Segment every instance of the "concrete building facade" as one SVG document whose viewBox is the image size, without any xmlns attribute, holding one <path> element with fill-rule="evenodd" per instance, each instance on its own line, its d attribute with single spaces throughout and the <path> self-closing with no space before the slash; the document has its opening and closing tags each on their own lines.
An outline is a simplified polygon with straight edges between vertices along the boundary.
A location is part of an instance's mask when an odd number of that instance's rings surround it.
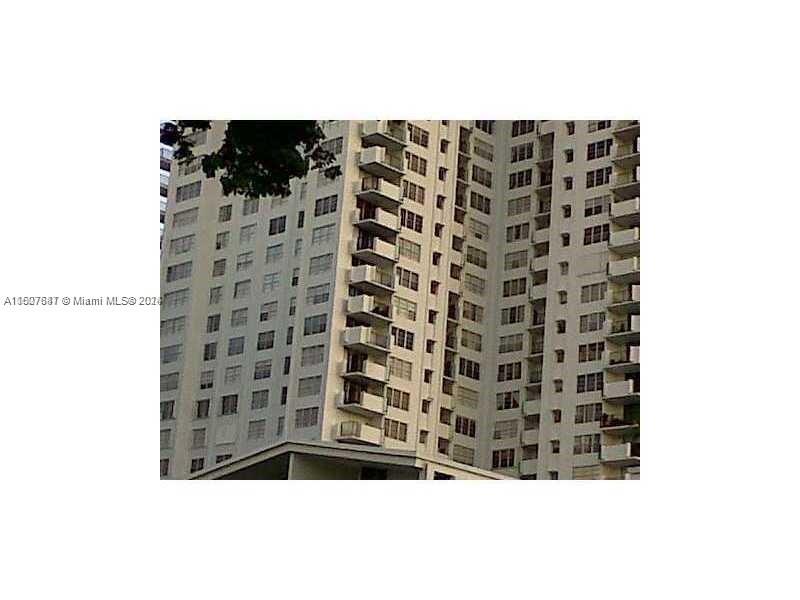
<svg viewBox="0 0 800 600">
<path fill-rule="evenodd" d="M 195 164 L 175 163 L 169 183 L 161 268 L 161 477 L 181 478 L 286 442 L 377 447 L 434 461 L 448 461 L 507 477 L 558 479 L 639 478 L 639 121 L 396 121 L 325 121 L 326 147 L 335 153 L 342 172 L 334 181 L 315 171 L 293 183 L 290 197 L 254 200 L 223 196 L 218 181 L 206 179 Z M 198 154 L 221 143 L 226 123 L 215 121 L 210 131 L 196 134 Z"/>
</svg>

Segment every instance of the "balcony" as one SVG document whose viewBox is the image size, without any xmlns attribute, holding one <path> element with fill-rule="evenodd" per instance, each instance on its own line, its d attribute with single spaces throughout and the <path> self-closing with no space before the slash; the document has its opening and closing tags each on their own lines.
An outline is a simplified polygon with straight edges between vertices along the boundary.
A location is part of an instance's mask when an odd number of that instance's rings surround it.
<svg viewBox="0 0 800 600">
<path fill-rule="evenodd" d="M 640 267 L 640 257 L 633 257 L 627 259 L 608 262 L 608 280 L 617 283 L 639 283 Z"/>
<path fill-rule="evenodd" d="M 535 358 L 541 358 L 544 351 L 544 343 L 537 343 L 532 346 L 527 357 L 532 359 Z"/>
<path fill-rule="evenodd" d="M 396 245 L 376 237 L 371 239 L 364 238 L 351 241 L 350 249 L 353 256 L 365 262 L 391 268 L 394 263 L 398 261 L 398 249 Z"/>
<path fill-rule="evenodd" d="M 626 443 L 614 445 L 605 445 L 601 447 L 600 460 L 603 464 L 613 465 L 621 467 L 628 466 L 634 466 L 640 463 L 640 442 L 626 442 Z"/>
<path fill-rule="evenodd" d="M 531 322 L 528 328 L 529 330 L 542 329 L 545 327 L 546 315 L 545 313 L 539 312 L 534 311 L 532 317 Z M 536 286 L 539 287 L 545 287 L 543 286 Z"/>
<path fill-rule="evenodd" d="M 634 380 L 625 380 L 614 382 L 605 382 L 603 390 L 603 397 L 604 401 L 613 404 L 634 404 L 639 402 L 639 392 Z"/>
<path fill-rule="evenodd" d="M 382 438 L 382 430 L 356 421 L 340 422 L 336 427 L 335 433 L 336 441 L 344 443 L 376 445 L 380 445 Z"/>
<path fill-rule="evenodd" d="M 540 148 L 540 149 L 536 159 L 537 164 L 541 167 L 547 169 L 548 165 L 552 165 L 553 155 L 553 146 L 544 146 Z"/>
<path fill-rule="evenodd" d="M 534 429 L 522 430 L 521 443 L 522 446 L 528 446 L 537 444 L 539 441 L 539 436 L 540 430 L 538 428 Z"/>
<path fill-rule="evenodd" d="M 520 476 L 529 476 L 537 474 L 537 459 L 525 459 L 520 461 Z"/>
<path fill-rule="evenodd" d="M 640 218 L 640 199 L 637 197 L 631 199 L 611 204 L 610 211 L 610 220 L 619 226 L 626 227 L 638 226 Z"/>
<path fill-rule="evenodd" d="M 620 140 L 633 140 L 640 136 L 640 125 L 639 120 L 620 120 L 616 122 L 613 132 L 613 135 Z"/>
<path fill-rule="evenodd" d="M 360 210 L 355 210 L 352 215 L 352 223 L 356 226 L 372 235 L 388 237 L 392 240 L 396 236 L 400 229 L 398 216 L 373 206 L 371 210 L 364 209 Z"/>
<path fill-rule="evenodd" d="M 547 284 L 545 280 L 544 282 L 540 283 L 532 283 L 529 289 L 528 297 L 530 301 L 534 302 L 540 300 L 545 299 L 547 294 Z M 530 328 L 536 327 L 543 326 L 543 323 L 538 325 L 533 324 Z"/>
<path fill-rule="evenodd" d="M 548 266 L 549 258 L 549 254 L 545 254 L 543 255 L 534 257 L 531 261 L 529 268 L 530 271 L 534 273 L 537 272 L 547 270 Z"/>
<path fill-rule="evenodd" d="M 541 388 L 542 379 L 543 375 L 541 370 L 534 370 L 530 371 L 528 377 L 526 381 L 526 387 Z"/>
<path fill-rule="evenodd" d="M 609 249 L 619 255 L 627 255 L 638 254 L 640 250 L 640 230 L 638 226 L 633 228 L 616 231 L 611 231 L 609 239 Z"/>
<path fill-rule="evenodd" d="M 361 136 L 363 147 L 380 146 L 396 150 L 400 150 L 406 146 L 406 130 L 402 121 L 382 120 L 375 121 L 365 121 L 361 127 Z"/>
<path fill-rule="evenodd" d="M 612 434 L 619 435 L 631 432 L 639 428 L 639 424 L 638 420 L 622 418 L 605 413 L 603 413 L 600 426 L 602 432 Z"/>
<path fill-rule="evenodd" d="M 392 312 L 391 305 L 379 303 L 374 296 L 362 295 L 348 297 L 346 311 L 348 317 L 365 322 L 370 325 L 378 325 L 391 323 L 392 318 Z"/>
<path fill-rule="evenodd" d="M 370 295 L 391 294 L 394 290 L 394 280 L 393 275 L 389 272 L 382 271 L 373 265 L 361 265 L 350 269 L 349 283 L 358 290 Z"/>
<path fill-rule="evenodd" d="M 367 326 L 358 326 L 345 328 L 342 339 L 343 345 L 350 350 L 361 352 L 374 355 L 384 355 L 389 353 L 389 337 L 385 334 L 381 334 Z"/>
<path fill-rule="evenodd" d="M 349 381 L 365 386 L 372 384 L 385 384 L 387 377 L 387 370 L 385 366 L 369 360 L 363 360 L 361 361 L 352 361 L 344 366 L 341 373 L 342 377 Z"/>
<path fill-rule="evenodd" d="M 624 351 L 612 352 L 609 353 L 607 366 L 605 367 L 608 372 L 621 374 L 628 373 L 638 372 L 640 368 L 639 350 L 639 346 L 631 346 Z"/>
<path fill-rule="evenodd" d="M 392 211 L 396 211 L 398 206 L 402 203 L 401 192 L 400 187 L 378 177 L 371 176 L 362 178 L 361 182 L 355 184 L 355 194 L 358 199 L 369 203 L 381 208 Z"/>
<path fill-rule="evenodd" d="M 617 198 L 624 199 L 630 199 L 639 196 L 640 185 L 639 176 L 639 166 L 613 174 L 610 183 L 610 188 Z"/>
<path fill-rule="evenodd" d="M 608 341 L 618 344 L 625 344 L 632 343 L 638 346 L 640 335 L 640 315 L 631 315 L 628 319 L 616 321 L 612 320 L 607 320 L 605 326 L 605 336 Z"/>
<path fill-rule="evenodd" d="M 640 309 L 639 290 L 639 285 L 631 285 L 623 289 L 613 291 L 611 295 L 610 303 L 607 308 L 610 312 L 622 314 L 638 314 Z"/>
<path fill-rule="evenodd" d="M 336 406 L 341 410 L 367 417 L 379 416 L 385 414 L 385 403 L 383 397 L 363 391 L 356 391 L 351 393 L 339 392 L 336 397 Z"/>
<path fill-rule="evenodd" d="M 394 182 L 400 179 L 404 173 L 403 161 L 401 155 L 394 155 L 385 148 L 376 146 L 363 150 L 359 155 L 359 167 L 364 171 L 374 176 L 390 180 Z"/>
<path fill-rule="evenodd" d="M 636 139 L 631 142 L 618 145 L 612 156 L 613 163 L 618 167 L 624 169 L 632 169 L 640 164 L 640 157 L 638 139 Z"/>
<path fill-rule="evenodd" d="M 523 414 L 524 416 L 528 416 L 538 414 L 541 412 L 541 397 L 534 394 L 524 401 L 522 406 Z"/>
</svg>

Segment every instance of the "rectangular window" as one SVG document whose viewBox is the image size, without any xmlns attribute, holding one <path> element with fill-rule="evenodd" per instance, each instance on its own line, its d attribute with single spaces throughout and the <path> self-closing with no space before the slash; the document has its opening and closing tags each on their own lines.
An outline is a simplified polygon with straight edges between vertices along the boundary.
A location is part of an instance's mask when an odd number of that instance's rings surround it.
<svg viewBox="0 0 800 600">
<path fill-rule="evenodd" d="M 274 273 L 268 273 L 264 275 L 262 290 L 265 293 L 270 292 L 276 289 L 280 288 L 281 282 L 281 272 L 276 272 Z"/>
<path fill-rule="evenodd" d="M 194 234 L 173 239 L 170 243 L 169 252 L 170 255 L 177 255 L 191 252 L 194 242 Z"/>
<path fill-rule="evenodd" d="M 219 208 L 218 215 L 218 222 L 227 222 L 231 220 L 232 216 L 232 205 L 224 205 Z"/>
<path fill-rule="evenodd" d="M 507 210 L 507 216 L 514 216 L 530 212 L 531 206 L 531 200 L 529 195 L 524 197 L 512 199 L 508 201 Z"/>
<path fill-rule="evenodd" d="M 248 308 L 243 308 L 241 309 L 233 310 L 231 314 L 231 327 L 237 327 L 244 326 L 247 324 Z"/>
<path fill-rule="evenodd" d="M 312 230 L 312 245 L 324 244 L 333 241 L 335 232 L 335 225 L 333 224 L 317 227 Z"/>
<path fill-rule="evenodd" d="M 506 336 L 501 336 L 499 339 L 498 353 L 504 353 L 521 351 L 523 347 L 523 334 L 514 334 Z"/>
<path fill-rule="evenodd" d="M 417 291 L 419 286 L 419 278 L 418 274 L 398 266 L 396 272 L 399 285 Z"/>
<path fill-rule="evenodd" d="M 530 233 L 530 227 L 529 223 L 524 223 L 515 225 L 506 227 L 506 241 L 510 243 L 520 240 L 528 240 Z"/>
<path fill-rule="evenodd" d="M 529 133 L 533 132 L 535 129 L 535 120 L 519 120 L 517 121 L 512 121 L 512 131 L 511 136 L 515 137 Z"/>
<path fill-rule="evenodd" d="M 268 407 L 269 399 L 269 390 L 260 390 L 252 392 L 251 405 L 251 410 L 259 410 L 264 409 Z"/>
<path fill-rule="evenodd" d="M 323 303 L 328 301 L 329 297 L 330 284 L 326 283 L 321 285 L 307 287 L 306 304 L 313 305 Z"/>
<path fill-rule="evenodd" d="M 527 279 L 523 277 L 504 281 L 503 284 L 503 297 L 511 297 L 517 295 L 522 295 L 526 293 Z"/>
<path fill-rule="evenodd" d="M 414 261 L 419 262 L 421 257 L 421 245 L 409 240 L 399 237 L 397 245 L 398 245 L 399 254 L 404 257 Z"/>
<path fill-rule="evenodd" d="M 265 263 L 268 264 L 279 262 L 283 257 L 283 244 L 275 244 L 277 245 L 268 246 L 266 253 L 265 259 Z"/>
<path fill-rule="evenodd" d="M 511 147 L 511 155 L 510 162 L 513 163 L 526 160 L 533 158 L 533 142 L 522 143 Z"/>
<path fill-rule="evenodd" d="M 476 192 L 472 191 L 470 193 L 470 207 L 480 211 L 488 215 L 491 213 L 491 199 L 484 196 Z"/>
<path fill-rule="evenodd" d="M 610 183 L 612 167 L 608 167 L 599 169 L 586 172 L 586 189 Z"/>
<path fill-rule="evenodd" d="M 459 374 L 476 380 L 480 380 L 480 363 L 463 358 L 459 358 Z"/>
<path fill-rule="evenodd" d="M 265 303 L 261 305 L 260 312 L 260 322 L 268 321 L 275 317 L 278 311 L 278 302 L 276 301 Z"/>
<path fill-rule="evenodd" d="M 244 348 L 245 337 L 229 338 L 228 356 L 243 354 Z"/>
<path fill-rule="evenodd" d="M 325 345 L 316 345 L 314 346 L 303 348 L 301 354 L 301 366 L 303 367 L 321 364 L 324 360 Z"/>
<path fill-rule="evenodd" d="M 178 344 L 161 348 L 161 363 L 166 364 L 178 361 L 181 357 L 182 353 L 182 344 Z"/>
<path fill-rule="evenodd" d="M 304 335 L 312 335 L 326 332 L 327 325 L 327 313 L 313 316 L 306 317 L 304 323 Z"/>
<path fill-rule="evenodd" d="M 173 335 L 183 332 L 185 328 L 185 316 L 162 320 L 160 326 L 160 332 L 162 336 Z"/>
<path fill-rule="evenodd" d="M 601 360 L 604 349 L 604 342 L 592 343 L 579 345 L 579 362 L 587 362 Z"/>
<path fill-rule="evenodd" d="M 481 268 L 487 268 L 488 260 L 488 256 L 486 252 L 475 247 L 467 246 L 466 261 L 471 264 L 475 265 Z"/>
<path fill-rule="evenodd" d="M 325 273 L 331 270 L 333 259 L 333 253 L 328 253 L 330 254 L 321 255 L 310 259 L 308 275 L 312 276 Z"/>
<path fill-rule="evenodd" d="M 200 196 L 201 190 L 201 181 L 198 181 L 177 187 L 175 197 L 177 203 L 196 198 Z"/>
<path fill-rule="evenodd" d="M 408 134 L 408 139 L 412 142 L 423 147 L 427 148 L 429 141 L 429 135 L 427 131 L 415 125 L 409 123 L 407 124 Z"/>
<path fill-rule="evenodd" d="M 427 160 L 410 152 L 406 151 L 405 154 L 406 164 L 406 168 L 423 176 L 426 176 L 427 172 Z"/>
<path fill-rule="evenodd" d="M 527 169 L 522 171 L 517 172 L 509 174 L 509 189 L 515 189 L 517 188 L 531 185 L 532 181 L 532 169 Z"/>
<path fill-rule="evenodd" d="M 389 374 L 394 377 L 398 377 L 407 380 L 412 380 L 412 363 L 407 361 L 402 360 L 391 355 L 388 360 Z"/>
<path fill-rule="evenodd" d="M 400 223 L 402 227 L 421 233 L 423 229 L 423 217 L 406 209 L 400 209 Z"/>
<path fill-rule="evenodd" d="M 257 213 L 259 209 L 259 198 L 245 198 L 243 204 L 242 215 L 246 216 Z"/>
<path fill-rule="evenodd" d="M 221 276 L 225 274 L 226 266 L 226 259 L 220 259 L 215 261 L 214 262 L 212 268 L 212 277 L 217 277 Z"/>
<path fill-rule="evenodd" d="M 515 450 L 514 448 L 504 449 L 492 451 L 492 469 L 514 467 L 515 463 Z"/>
<path fill-rule="evenodd" d="M 518 420 L 515 419 L 511 420 L 496 421 L 494 426 L 493 439 L 507 439 L 516 437 L 518 434 Z"/>
<path fill-rule="evenodd" d="M 247 438 L 250 440 L 263 438 L 265 434 L 266 428 L 266 420 L 264 419 L 249 421 L 248 426 L 248 431 Z"/>
<path fill-rule="evenodd" d="M 311 407 L 309 408 L 299 409 L 295 411 L 295 427 L 296 429 L 314 426 L 317 424 L 319 408 L 317 407 Z"/>
<path fill-rule="evenodd" d="M 320 394 L 321 388 L 322 376 L 313 376 L 315 377 L 302 378 L 298 380 L 298 397 L 306 397 Z"/>
<path fill-rule="evenodd" d="M 162 305 L 165 308 L 174 308 L 182 305 L 188 302 L 189 298 L 189 288 L 185 288 L 171 292 L 164 293 Z"/>
<path fill-rule="evenodd" d="M 519 408 L 519 396 L 520 392 L 518 391 L 512 391 L 497 393 L 496 396 L 496 406 L 497 410 L 505 410 Z"/>
<path fill-rule="evenodd" d="M 597 372 L 577 376 L 577 393 L 582 393 L 596 391 L 602 391 L 603 387 L 603 372 Z"/>
<path fill-rule="evenodd" d="M 417 307 L 416 303 L 394 295 L 393 300 L 394 312 L 396 316 L 402 317 L 411 321 L 415 321 L 417 314 Z"/>
<path fill-rule="evenodd" d="M 414 342 L 414 333 L 397 327 L 391 327 L 391 334 L 393 345 L 401 347 L 409 350 L 413 350 Z"/>
<path fill-rule="evenodd" d="M 236 394 L 222 396 L 221 401 L 221 415 L 235 415 L 238 411 L 238 395 Z"/>
<path fill-rule="evenodd" d="M 465 289 L 469 291 L 478 295 L 484 295 L 486 286 L 486 280 L 482 278 L 476 276 L 469 273 L 464 273 L 464 285 Z"/>
<path fill-rule="evenodd" d="M 384 433 L 386 437 L 399 440 L 405 442 L 407 439 L 407 424 L 388 418 L 384 418 Z"/>
<path fill-rule="evenodd" d="M 286 216 L 281 216 L 269 220 L 269 235 L 273 235 L 278 234 L 285 232 L 286 228 Z"/>
<path fill-rule="evenodd" d="M 315 200 L 315 216 L 320 216 L 331 213 L 336 212 L 338 203 L 338 195 L 332 195 Z"/>
<path fill-rule="evenodd" d="M 525 305 L 521 305 L 501 309 L 501 325 L 520 323 L 524 321 L 525 317 Z"/>
<path fill-rule="evenodd" d="M 257 342 L 257 346 L 256 350 L 261 351 L 271 349 L 274 347 L 275 331 L 271 330 L 273 331 L 261 332 L 258 335 Z"/>
<path fill-rule="evenodd" d="M 461 330 L 461 346 L 479 352 L 482 350 L 482 336 L 474 332 L 464 329 Z"/>
<path fill-rule="evenodd" d="M 585 209 L 584 216 L 588 217 L 601 214 L 610 211 L 610 196 L 600 196 L 591 198 L 585 200 Z"/>
<path fill-rule="evenodd" d="M 166 274 L 166 281 L 170 282 L 190 277 L 192 272 L 192 262 L 190 261 L 168 267 Z"/>
<path fill-rule="evenodd" d="M 607 287 L 607 283 L 605 281 L 600 283 L 586 285 L 581 287 L 581 303 L 585 303 L 597 301 L 605 299 Z"/>
<path fill-rule="evenodd" d="M 500 382 L 521 379 L 521 362 L 515 362 L 498 365 L 498 370 L 497 381 Z"/>
<path fill-rule="evenodd" d="M 253 379 L 255 380 L 266 379 L 271 377 L 272 359 L 267 359 L 265 360 L 257 361 L 254 366 L 254 372 Z"/>
<path fill-rule="evenodd" d="M 172 391 L 177 389 L 179 384 L 179 374 L 180 373 L 176 372 L 163 375 L 161 375 L 160 380 L 160 391 Z"/>
<path fill-rule="evenodd" d="M 524 267 L 527 265 L 528 259 L 528 254 L 527 250 L 522 250 L 505 254 L 504 265 L 504 270 L 511 270 Z"/>
<path fill-rule="evenodd" d="M 489 239 L 489 226 L 485 224 L 480 221 L 470 218 L 469 227 L 469 232 L 477 239 L 488 241 Z"/>
<path fill-rule="evenodd" d="M 425 188 L 405 179 L 402 182 L 402 197 L 406 198 L 421 204 L 424 204 L 425 200 Z"/>
<path fill-rule="evenodd" d="M 199 213 L 198 208 L 194 208 L 184 211 L 178 212 L 173 215 L 172 228 L 174 229 L 179 228 L 193 224 L 197 222 Z"/>
<path fill-rule="evenodd" d="M 482 168 L 476 165 L 472 165 L 472 181 L 479 183 L 490 189 L 492 188 L 492 175 L 491 171 Z"/>
<path fill-rule="evenodd" d="M 241 365 L 234 365 L 236 366 L 226 367 L 224 375 L 224 383 L 227 385 L 233 384 L 239 382 L 241 379 L 241 373 L 242 369 Z"/>
<path fill-rule="evenodd" d="M 386 395 L 387 405 L 401 410 L 408 411 L 409 409 L 410 393 L 386 386 Z"/>
<path fill-rule="evenodd" d="M 612 139 L 607 139 L 587 144 L 587 160 L 591 160 L 610 155 L 612 144 Z"/>
<path fill-rule="evenodd" d="M 463 301 L 462 306 L 462 314 L 463 318 L 480 324 L 483 320 L 484 307 L 471 303 L 467 301 Z"/>
<path fill-rule="evenodd" d="M 603 328 L 605 320 L 605 312 L 598 312 L 582 315 L 580 317 L 580 333 L 583 333 L 601 330 Z"/>
<path fill-rule="evenodd" d="M 234 287 L 234 298 L 236 299 L 249 297 L 251 292 L 251 280 L 244 280 L 236 283 Z"/>
<path fill-rule="evenodd" d="M 455 432 L 472 438 L 476 437 L 476 420 L 462 416 L 456 415 L 455 422 Z"/>
</svg>

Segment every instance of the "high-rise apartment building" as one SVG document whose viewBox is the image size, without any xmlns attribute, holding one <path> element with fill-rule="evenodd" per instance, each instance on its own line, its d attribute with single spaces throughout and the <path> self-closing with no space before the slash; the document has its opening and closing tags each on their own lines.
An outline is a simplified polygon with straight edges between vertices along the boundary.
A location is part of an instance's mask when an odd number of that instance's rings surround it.
<svg viewBox="0 0 800 600">
<path fill-rule="evenodd" d="M 164 225 L 165 221 L 169 181 L 169 177 L 171 169 L 172 159 L 172 147 L 164 143 L 164 124 L 162 121 L 161 127 L 160 162 L 160 227 L 161 243 L 163 244 Z"/>
<path fill-rule="evenodd" d="M 332 181 L 316 170 L 292 184 L 291 196 L 256 200 L 223 196 L 218 181 L 205 178 L 195 163 L 176 163 L 170 177 L 161 271 L 161 476 L 174 479 L 287 442 L 314 442 L 381 447 L 521 478 L 560 479 L 639 478 L 639 121 L 388 121 L 325 121 L 325 147 L 335 153 L 342 174 Z M 197 154 L 221 143 L 226 123 L 214 122 L 211 130 L 195 134 Z"/>
</svg>

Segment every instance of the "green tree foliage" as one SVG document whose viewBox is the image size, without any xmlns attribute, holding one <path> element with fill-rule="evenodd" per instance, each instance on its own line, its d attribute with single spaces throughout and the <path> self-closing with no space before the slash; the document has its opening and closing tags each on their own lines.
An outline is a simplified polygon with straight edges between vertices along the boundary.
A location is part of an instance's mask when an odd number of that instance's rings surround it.
<svg viewBox="0 0 800 600">
<path fill-rule="evenodd" d="M 286 197 L 290 194 L 290 179 L 305 177 L 310 169 L 322 169 L 327 177 L 333 178 L 340 174 L 340 167 L 332 165 L 336 157 L 320 145 L 325 136 L 317 121 L 278 121 L 234 120 L 228 121 L 222 145 L 211 153 L 194 155 L 192 133 L 210 129 L 212 121 L 178 121 L 163 124 L 161 137 L 162 142 L 175 148 L 174 156 L 176 160 L 200 159 L 203 173 L 209 178 L 218 176 L 224 195 L 239 195 L 251 198 L 270 196 Z"/>
</svg>

